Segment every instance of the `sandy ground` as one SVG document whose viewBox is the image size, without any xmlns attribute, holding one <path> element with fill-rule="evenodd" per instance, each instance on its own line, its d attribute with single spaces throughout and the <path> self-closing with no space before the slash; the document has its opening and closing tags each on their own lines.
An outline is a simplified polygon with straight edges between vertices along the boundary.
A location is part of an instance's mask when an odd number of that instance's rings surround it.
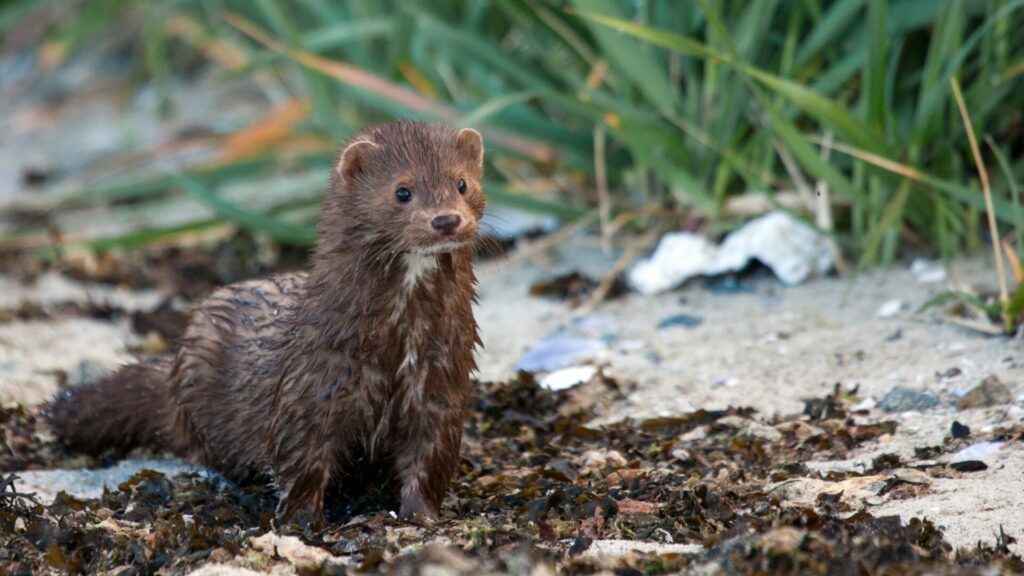
<svg viewBox="0 0 1024 576">
<path fill-rule="evenodd" d="M 483 263 L 479 269 L 481 298 L 477 313 L 485 346 L 479 357 L 481 378 L 493 380 L 510 378 L 526 350 L 552 335 L 573 335 L 601 341 L 606 348 L 589 360 L 631 387 L 625 401 L 609 403 L 601 421 L 746 405 L 756 408 L 763 417 L 802 411 L 804 398 L 824 396 L 838 383 L 845 388 L 857 386 L 868 407 L 897 386 L 930 392 L 941 400 L 935 408 L 887 414 L 874 407 L 870 417 L 898 420 L 898 432 L 883 442 L 866 445 L 848 461 L 815 463 L 822 469 L 864 469 L 876 455 L 892 451 L 910 460 L 916 447 L 940 444 L 955 419 L 980 432 L 1022 417 L 1024 355 L 1019 340 L 987 337 L 950 324 L 930 314 L 917 318 L 911 313 L 946 284 L 921 282 L 906 268 L 870 271 L 851 279 L 821 279 L 787 289 L 765 272 L 743 279 L 738 290 L 716 290 L 700 279 L 670 293 L 648 298 L 632 294 L 604 304 L 588 314 L 576 313 L 563 302 L 527 296 L 530 284 L 574 268 L 597 276 L 612 264 L 590 240 L 574 240 L 538 263 Z M 38 403 L 58 388 L 54 370 L 83 371 L 114 367 L 131 357 L 126 348 L 140 338 L 127 325 L 84 319 L 0 323 L 0 402 Z M 991 540 L 999 526 L 1024 542 L 1024 447 L 1016 441 L 982 457 L 989 470 L 937 479 L 917 498 L 875 501 L 872 513 L 929 517 L 945 528 L 949 541 L 960 546 Z M 157 302 L 159 294 L 90 290 L 65 279 L 45 277 L 36 285 L 22 286 L 0 275 L 3 309 L 22 302 L 108 300 L 135 307 Z M 961 394 L 992 374 L 1012 390 L 1013 403 L 960 411 L 954 405 Z M 983 286 L 995 284 L 989 261 L 980 257 L 954 262 L 949 278 Z M 61 472 L 38 472 L 25 479 L 44 495 L 77 483 Z M 99 474 L 92 472 L 81 477 L 81 485 L 95 490 L 97 481 L 115 484 L 148 463 L 138 462 Z M 895 299 L 903 304 L 902 311 L 891 317 L 881 317 L 878 310 Z M 691 326 L 657 327 L 661 321 L 683 313 Z"/>
</svg>

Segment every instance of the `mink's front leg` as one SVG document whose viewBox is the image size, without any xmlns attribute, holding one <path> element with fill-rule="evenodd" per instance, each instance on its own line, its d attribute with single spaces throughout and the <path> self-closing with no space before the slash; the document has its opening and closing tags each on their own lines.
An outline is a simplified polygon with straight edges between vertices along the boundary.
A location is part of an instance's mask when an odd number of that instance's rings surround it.
<svg viewBox="0 0 1024 576">
<path fill-rule="evenodd" d="M 297 462 L 293 469 L 285 469 L 280 473 L 281 497 L 277 510 L 278 519 L 283 522 L 316 529 L 325 526 L 324 509 L 324 493 L 330 476 L 324 461 L 304 467 Z"/>
<path fill-rule="evenodd" d="M 437 410 L 431 401 L 431 406 L 422 408 L 426 412 L 418 415 L 417 424 L 410 427 L 408 437 L 398 452 L 396 462 L 401 488 L 401 499 L 400 518 L 410 518 L 418 514 L 433 518 L 439 517 L 442 502 L 458 466 L 462 427 L 462 406 L 450 406 L 443 410 Z"/>
<path fill-rule="evenodd" d="M 283 386 L 286 391 L 278 405 L 277 421 L 273 426 L 273 466 L 280 492 L 280 500 L 277 511 L 278 518 L 282 521 L 317 527 L 325 525 L 324 512 L 324 496 L 336 464 L 338 448 L 349 444 L 354 433 L 354 421 L 343 409 L 350 395 L 343 390 L 350 373 L 346 367 L 329 367 L 322 374 L 344 374 L 342 378 L 301 379 L 297 385 Z M 316 406 L 315 411 L 309 411 L 308 406 Z M 311 369 L 302 372 L 314 373 Z"/>
</svg>

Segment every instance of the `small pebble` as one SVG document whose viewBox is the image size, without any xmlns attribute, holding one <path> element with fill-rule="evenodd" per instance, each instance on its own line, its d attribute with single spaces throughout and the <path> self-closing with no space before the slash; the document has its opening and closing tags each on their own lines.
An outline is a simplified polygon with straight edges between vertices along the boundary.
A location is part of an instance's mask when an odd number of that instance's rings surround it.
<svg viewBox="0 0 1024 576">
<path fill-rule="evenodd" d="M 895 299 L 885 302 L 877 311 L 877 316 L 881 318 L 890 318 L 896 316 L 903 309 L 904 305 L 903 300 Z"/>
<path fill-rule="evenodd" d="M 953 421 L 951 428 L 951 434 L 953 438 L 960 439 L 968 438 L 970 436 L 971 432 L 970 428 L 966 425 L 962 424 L 958 421 Z"/>
<path fill-rule="evenodd" d="M 738 278 L 733 275 L 727 275 L 720 278 L 709 280 L 705 282 L 705 288 L 714 294 L 723 295 L 728 295 L 752 293 L 755 292 L 751 287 L 745 284 L 741 284 Z"/>
<path fill-rule="evenodd" d="M 967 392 L 958 400 L 957 405 L 959 409 L 966 409 L 1008 404 L 1013 403 L 1013 396 L 1008 387 L 1004 384 L 994 375 L 990 375 L 979 384 Z"/>
<path fill-rule="evenodd" d="M 686 314 L 676 314 L 663 319 L 657 324 L 657 328 L 661 330 L 674 327 L 692 328 L 700 325 L 703 321 L 703 319 L 699 317 Z"/>
<path fill-rule="evenodd" d="M 112 371 L 110 367 L 98 361 L 89 358 L 79 361 L 67 374 L 67 384 L 71 387 L 84 385 L 93 383 L 102 379 L 110 375 Z"/>
<path fill-rule="evenodd" d="M 615 331 L 618 327 L 618 321 L 613 317 L 606 314 L 592 314 L 576 318 L 572 322 L 572 327 L 581 332 L 589 334 L 611 332 Z"/>
<path fill-rule="evenodd" d="M 545 376 L 539 383 L 540 387 L 548 390 L 557 391 L 565 390 L 590 381 L 597 371 L 597 368 L 593 366 L 575 366 L 558 370 Z"/>
<path fill-rule="evenodd" d="M 592 358 L 602 352 L 606 347 L 602 341 L 568 336 L 554 336 L 535 345 L 524 355 L 517 365 L 515 369 L 529 372 L 552 371 L 569 366 L 578 361 Z"/>
<path fill-rule="evenodd" d="M 929 261 L 922 259 L 915 259 L 912 263 L 910 268 L 911 272 L 915 277 L 919 283 L 937 283 L 946 280 L 946 272 L 941 263 Z"/>
<path fill-rule="evenodd" d="M 879 408 L 890 413 L 910 411 L 913 410 L 924 410 L 935 407 L 939 404 L 939 399 L 935 396 L 927 392 L 900 387 L 896 387 L 888 392 L 878 403 Z"/>
<path fill-rule="evenodd" d="M 977 460 L 969 460 L 952 463 L 948 466 L 956 471 L 965 472 L 973 472 L 986 470 L 988 467 L 984 462 Z"/>
</svg>

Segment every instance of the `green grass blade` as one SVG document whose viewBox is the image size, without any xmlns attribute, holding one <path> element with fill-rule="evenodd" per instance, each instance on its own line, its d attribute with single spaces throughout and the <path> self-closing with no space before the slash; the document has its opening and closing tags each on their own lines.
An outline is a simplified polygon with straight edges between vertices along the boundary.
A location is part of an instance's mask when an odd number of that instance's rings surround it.
<svg viewBox="0 0 1024 576">
<path fill-rule="evenodd" d="M 537 97 L 539 93 L 532 91 L 514 93 L 499 97 L 486 102 L 461 118 L 457 125 L 461 127 L 467 127 L 474 126 L 483 122 L 493 116 L 508 108 L 528 101 Z"/>
<path fill-rule="evenodd" d="M 345 45 L 355 40 L 362 40 L 378 36 L 389 36 L 395 32 L 396 26 L 393 18 L 376 18 L 362 20 L 355 22 L 344 22 L 306 32 L 301 35 L 301 44 L 306 50 L 319 53 Z"/>
<path fill-rule="evenodd" d="M 1011 200 L 1014 210 L 1020 219 L 1016 220 L 1013 224 L 1015 232 L 1016 248 L 1018 258 L 1024 258 L 1024 211 L 1022 211 L 1020 196 L 1021 188 L 1015 176 L 1013 170 L 1007 157 L 1001 148 L 994 141 L 991 137 L 986 136 L 986 141 L 993 152 L 1010 188 Z M 1024 290 L 1017 289 L 1019 292 Z"/>
<path fill-rule="evenodd" d="M 666 70 L 661 69 L 656 65 L 656 61 L 633 39 L 617 34 L 605 27 L 589 22 L 590 28 L 602 50 L 616 72 L 629 80 L 657 110 L 663 113 L 671 113 L 676 107 L 677 95 L 669 83 Z M 617 2 L 610 0 L 572 0 L 572 6 L 581 12 L 601 14 L 617 20 L 622 18 L 622 13 Z"/>
<path fill-rule="evenodd" d="M 870 130 L 863 121 L 843 106 L 820 95 L 805 86 L 740 62 L 731 56 L 715 50 L 699 42 L 645 26 L 588 12 L 580 12 L 581 17 L 669 49 L 715 62 L 722 62 L 732 65 L 737 71 L 747 74 L 774 91 L 784 96 L 823 123 L 833 129 L 846 140 L 854 142 L 865 149 L 878 150 L 884 135 Z"/>
<path fill-rule="evenodd" d="M 886 26 L 886 0 L 869 0 L 867 28 L 868 32 L 867 57 L 864 73 L 864 91 L 862 98 L 868 124 L 879 134 L 884 134 L 885 110 L 885 90 L 887 45 L 888 41 Z"/>
<path fill-rule="evenodd" d="M 314 227 L 296 224 L 259 213 L 246 210 L 235 204 L 217 196 L 196 179 L 183 175 L 175 175 L 175 183 L 191 195 L 208 206 L 217 214 L 243 228 L 259 234 L 264 234 L 279 242 L 286 244 L 304 246 L 312 245 L 315 241 L 316 232 Z"/>
<path fill-rule="evenodd" d="M 836 45 L 841 39 L 848 26 L 856 17 L 860 13 L 864 0 L 840 0 L 831 5 L 820 21 L 816 22 L 811 32 L 797 51 L 796 64 L 798 68 L 803 66 L 813 57 L 818 54 L 829 45 Z"/>
</svg>

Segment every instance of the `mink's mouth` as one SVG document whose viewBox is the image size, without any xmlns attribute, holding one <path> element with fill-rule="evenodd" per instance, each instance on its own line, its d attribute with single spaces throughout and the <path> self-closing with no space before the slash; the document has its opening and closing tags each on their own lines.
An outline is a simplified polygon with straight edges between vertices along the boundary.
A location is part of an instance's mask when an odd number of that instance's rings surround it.
<svg viewBox="0 0 1024 576">
<path fill-rule="evenodd" d="M 447 241 L 427 246 L 415 248 L 411 252 L 422 255 L 433 255 L 451 252 L 469 245 L 469 241 Z"/>
</svg>

